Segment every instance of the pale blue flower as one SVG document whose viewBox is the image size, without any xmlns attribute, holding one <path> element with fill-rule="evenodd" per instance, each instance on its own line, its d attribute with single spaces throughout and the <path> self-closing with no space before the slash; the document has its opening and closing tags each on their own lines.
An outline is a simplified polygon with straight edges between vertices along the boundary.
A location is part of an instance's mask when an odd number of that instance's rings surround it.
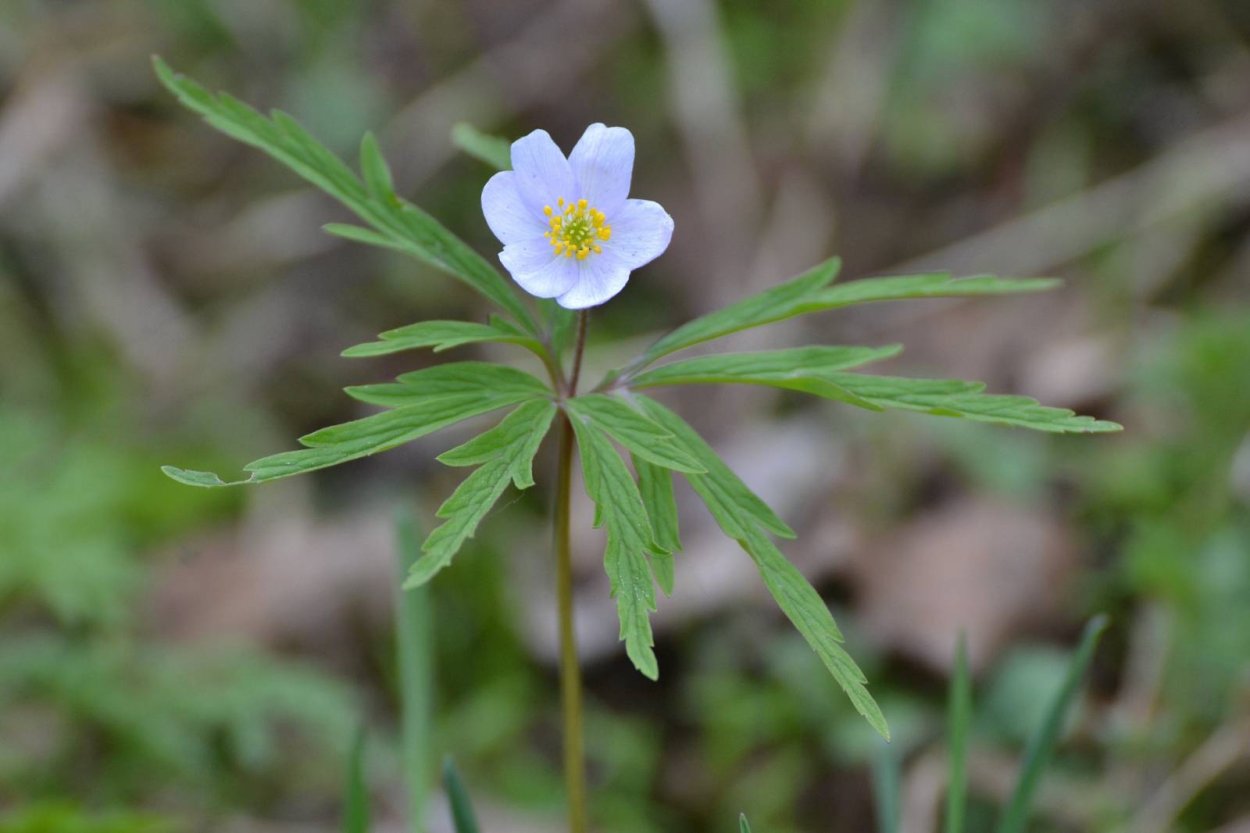
<svg viewBox="0 0 1250 833">
<path fill-rule="evenodd" d="M 512 171 L 496 173 L 482 190 L 482 208 L 488 225 L 504 246 L 499 258 L 517 283 L 529 294 L 542 298 L 554 298 L 564 308 L 581 309 L 602 304 L 623 290 L 630 273 L 664 253 L 672 236 L 673 220 L 657 202 L 628 198 L 635 152 L 633 136 L 628 129 L 595 123 L 588 128 L 567 159 L 545 130 L 536 130 L 511 144 Z"/>
</svg>

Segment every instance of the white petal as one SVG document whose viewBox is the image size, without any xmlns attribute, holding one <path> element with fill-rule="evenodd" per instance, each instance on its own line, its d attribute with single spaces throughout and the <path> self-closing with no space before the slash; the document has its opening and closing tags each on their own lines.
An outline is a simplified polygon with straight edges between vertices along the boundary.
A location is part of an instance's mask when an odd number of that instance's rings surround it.
<svg viewBox="0 0 1250 833">
<path fill-rule="evenodd" d="M 500 260 L 510 273 L 525 272 L 532 272 L 545 266 L 555 255 L 548 239 L 540 236 L 532 236 L 526 239 L 514 241 L 507 244 L 499 255 Z"/>
<path fill-rule="evenodd" d="M 559 305 L 568 309 L 582 309 L 599 305 L 607 301 L 619 293 L 627 283 L 631 269 L 606 251 L 602 254 L 593 255 L 582 261 L 576 261 L 580 266 L 576 281 L 569 290 L 559 295 L 556 300 Z"/>
<path fill-rule="evenodd" d="M 628 199 L 619 213 L 607 219 L 612 231 L 610 243 L 604 246 L 606 254 L 609 249 L 616 259 L 631 269 L 636 269 L 656 258 L 666 250 L 672 237 L 674 221 L 658 203 L 646 200 Z"/>
<path fill-rule="evenodd" d="M 482 208 L 487 224 L 498 239 L 505 244 L 540 236 L 546 229 L 548 225 L 543 215 L 527 206 L 517 189 L 516 176 L 511 170 L 494 174 L 484 187 L 481 198 Z"/>
<path fill-rule="evenodd" d="M 578 279 L 578 260 L 555 255 L 549 242 L 545 238 L 540 237 L 529 240 L 508 244 L 498 257 L 517 283 L 529 294 L 542 298 L 556 297 L 568 291 Z"/>
<path fill-rule="evenodd" d="M 546 205 L 555 205 L 557 198 L 574 199 L 575 181 L 568 161 L 547 132 L 539 129 L 514 142 L 511 147 L 511 160 L 518 190 L 528 206 L 539 211 Z"/>
<path fill-rule="evenodd" d="M 569 156 L 569 162 L 577 182 L 580 197 L 587 199 L 590 205 L 610 215 L 622 206 L 629 192 L 635 153 L 634 138 L 628 129 L 621 127 L 607 127 L 600 123 L 590 125 Z"/>
</svg>

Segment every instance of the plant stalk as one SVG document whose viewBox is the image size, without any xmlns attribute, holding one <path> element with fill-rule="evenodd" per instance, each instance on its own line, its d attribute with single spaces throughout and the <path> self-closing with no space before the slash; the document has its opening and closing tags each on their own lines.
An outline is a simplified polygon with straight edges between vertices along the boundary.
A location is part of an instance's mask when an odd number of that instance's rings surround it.
<svg viewBox="0 0 1250 833">
<path fill-rule="evenodd" d="M 571 542 L 570 538 L 572 469 L 574 449 L 574 432 L 567 413 L 562 410 L 559 416 L 558 476 L 554 520 L 558 612 L 560 645 L 560 679 L 563 722 L 563 755 L 570 833 L 587 833 L 587 824 L 582 685 L 575 633 Z M 576 395 L 585 343 L 588 313 L 582 310 L 578 315 L 577 330 L 572 371 L 564 393 L 567 398 Z"/>
</svg>

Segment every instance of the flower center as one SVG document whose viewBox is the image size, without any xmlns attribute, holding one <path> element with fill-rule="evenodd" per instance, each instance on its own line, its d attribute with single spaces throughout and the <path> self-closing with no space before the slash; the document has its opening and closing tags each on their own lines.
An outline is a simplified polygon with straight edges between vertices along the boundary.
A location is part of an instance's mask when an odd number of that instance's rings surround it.
<svg viewBox="0 0 1250 833">
<path fill-rule="evenodd" d="M 562 196 L 554 209 L 550 204 L 544 207 L 543 212 L 549 219 L 549 230 L 543 234 L 551 243 L 555 255 L 584 260 L 592 253 L 597 254 L 603 252 L 599 241 L 608 241 L 611 236 L 611 226 L 607 224 L 605 215 L 599 210 L 589 206 L 587 199 L 580 199 L 575 202 L 566 202 Z"/>
</svg>

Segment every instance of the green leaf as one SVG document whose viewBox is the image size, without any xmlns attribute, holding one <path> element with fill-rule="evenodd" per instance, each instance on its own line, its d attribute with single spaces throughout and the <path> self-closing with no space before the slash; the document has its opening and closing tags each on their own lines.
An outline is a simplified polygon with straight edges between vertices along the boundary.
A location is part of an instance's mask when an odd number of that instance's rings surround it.
<svg viewBox="0 0 1250 833">
<path fill-rule="evenodd" d="M 455 321 L 431 320 L 387 331 L 380 334 L 378 341 L 361 344 L 344 350 L 341 355 L 345 357 L 371 357 L 430 347 L 437 353 L 456 347 L 479 342 L 513 343 L 521 345 L 542 356 L 542 344 L 532 337 L 509 327 L 497 320 L 489 324 Z"/>
<path fill-rule="evenodd" d="M 869 375 L 847 372 L 847 368 L 897 355 L 899 346 L 876 347 L 807 347 L 768 352 L 714 355 L 670 363 L 637 375 L 629 385 L 634 389 L 683 384 L 729 383 L 764 385 L 799 391 L 873 410 L 898 409 L 1052 432 L 1106 432 L 1122 430 L 1118 424 L 1075 414 L 1071 410 L 1040 405 L 1035 399 L 1019 396 L 986 394 L 982 383 L 957 380 L 941 380 Z"/>
<path fill-rule="evenodd" d="M 654 579 L 666 596 L 671 596 L 674 590 L 675 578 L 675 561 L 672 553 L 663 551 L 657 546 L 648 551 L 648 559 Z"/>
<path fill-rule="evenodd" d="M 639 492 L 650 521 L 653 541 L 655 546 L 650 552 L 650 562 L 653 574 L 662 591 L 668 596 L 672 595 L 675 578 L 675 566 L 672 554 L 681 549 L 677 508 L 673 490 L 671 471 L 636 455 L 631 456 L 638 479 Z"/>
<path fill-rule="evenodd" d="M 164 464 L 160 469 L 165 475 L 176 481 L 187 485 L 206 488 L 233 485 L 224 481 L 217 475 L 211 472 L 188 470 Z"/>
<path fill-rule="evenodd" d="M 339 223 L 329 223 L 322 226 L 323 231 L 335 236 L 355 242 L 390 249 L 407 254 L 412 254 L 411 249 L 400 240 L 372 230 L 351 224 Z"/>
<path fill-rule="evenodd" d="M 601 394 L 587 394 L 569 400 L 566 404 L 575 422 L 582 421 L 593 423 L 636 455 L 655 464 L 677 471 L 699 473 L 706 470 L 675 443 L 673 436 L 618 397 Z"/>
<path fill-rule="evenodd" d="M 656 545 L 671 554 L 682 549 L 679 532 L 679 522 L 671 471 L 634 454 L 632 459 L 638 478 L 639 490 L 651 521 Z"/>
<path fill-rule="evenodd" d="M 506 139 L 481 132 L 475 127 L 466 123 L 458 123 L 452 129 L 452 140 L 455 145 L 467 154 L 485 163 L 498 171 L 506 171 L 511 169 L 510 144 Z"/>
<path fill-rule="evenodd" d="M 428 591 L 420 588 L 407 591 L 402 589 L 402 582 L 420 555 L 420 538 L 417 523 L 411 511 L 400 511 L 397 522 L 397 570 L 399 580 L 396 584 L 396 666 L 399 672 L 402 774 L 406 787 L 409 820 L 413 833 L 423 833 L 432 772 L 431 757 L 434 730 L 433 663 L 433 619 Z"/>
<path fill-rule="evenodd" d="M 521 405 L 493 428 L 440 456 L 439 461 L 452 466 L 480 465 L 459 486 L 437 511 L 438 517 L 446 519 L 444 523 L 433 530 L 423 545 L 423 555 L 412 567 L 403 587 L 408 588 L 421 586 L 448 565 L 500 497 L 511 480 L 519 490 L 533 486 L 532 462 L 557 410 L 553 402 L 542 400 L 534 400 Z"/>
<path fill-rule="evenodd" d="M 1100 615 L 1091 620 L 1084 629 L 1081 640 L 1073 656 L 1062 686 L 1049 706 L 1044 720 L 1031 736 L 1027 745 L 1022 771 L 998 826 L 999 833 L 1021 833 L 1025 830 L 1032 801 L 1044 771 L 1051 759 L 1065 720 L 1073 703 L 1080 683 L 1091 661 L 1098 642 L 1107 625 L 1106 617 Z"/>
<path fill-rule="evenodd" d="M 363 178 L 368 191 L 371 197 L 377 200 L 386 200 L 394 196 L 393 178 L 375 137 L 372 133 L 366 133 L 362 140 L 360 152 L 360 165 Z"/>
<path fill-rule="evenodd" d="M 370 812 L 365 775 L 365 760 L 366 736 L 362 727 L 357 733 L 351 751 L 348 765 L 344 820 L 344 833 L 370 833 Z"/>
<path fill-rule="evenodd" d="M 987 275 L 967 277 L 954 277 L 948 271 L 914 275 L 868 278 L 840 284 L 817 293 L 811 300 L 812 311 L 830 310 L 863 303 L 892 300 L 1028 293 L 1048 290 L 1060 286 L 1062 282 L 1056 279 L 1044 278 L 1004 278 Z"/>
<path fill-rule="evenodd" d="M 192 80 L 175 72 L 157 56 L 153 59 L 155 70 L 162 83 L 187 107 L 203 116 L 211 126 L 264 152 L 337 200 L 367 223 L 379 237 L 369 240 L 362 234 L 352 238 L 404 251 L 456 277 L 507 311 L 531 333 L 537 334 L 535 322 L 510 283 L 484 258 L 422 210 L 388 192 L 382 196 L 378 192 L 389 180 L 380 156 L 367 140 L 361 150 L 368 186 L 289 115 L 273 110 L 268 118 L 226 93 L 212 94 Z M 335 234 L 350 227 L 333 226 Z"/>
<path fill-rule="evenodd" d="M 737 539 L 745 535 L 748 526 L 753 524 L 784 538 L 795 538 L 795 532 L 780 519 L 766 503 L 747 487 L 696 431 L 676 414 L 648 397 L 639 395 L 634 398 L 641 405 L 643 412 L 664 429 L 672 434 L 683 448 L 707 470 L 702 479 L 711 484 L 722 494 L 728 510 L 715 518 L 730 537 Z M 739 524 L 739 518 L 749 519 L 749 524 Z M 709 507 L 714 513 L 721 506 Z"/>
<path fill-rule="evenodd" d="M 485 464 L 501 460 L 509 461 L 507 473 L 519 490 L 534 486 L 532 460 L 548 431 L 556 410 L 555 404 L 551 400 L 529 401 L 519 407 L 494 428 L 438 456 L 438 460 L 448 466 L 459 467 Z"/>
<path fill-rule="evenodd" d="M 739 817 L 740 833 L 751 833 L 751 828 L 747 819 L 747 818 L 743 812 Z"/>
<path fill-rule="evenodd" d="M 319 430 L 300 439 L 308 448 L 271 455 L 257 460 L 244 467 L 252 476 L 245 480 L 226 482 L 213 473 L 192 471 L 167 466 L 162 469 L 170 477 L 185 484 L 204 487 L 215 487 L 264 482 L 332 466 L 393 448 L 457 422 L 535 397 L 535 392 L 515 391 L 500 393 L 488 389 L 458 394 L 410 398 L 411 404 L 365 418 Z"/>
<path fill-rule="evenodd" d="M 841 262 L 839 258 L 831 258 L 802 274 L 765 291 L 698 318 L 678 328 L 662 338 L 644 353 L 639 365 L 646 365 L 665 355 L 739 331 L 785 319 L 805 311 L 803 305 L 815 292 L 830 284 L 840 270 Z"/>
<path fill-rule="evenodd" d="M 550 395 L 550 388 L 541 380 L 521 370 L 489 362 L 468 361 L 441 364 L 398 376 L 397 382 L 345 387 L 346 394 L 361 401 L 386 407 L 396 407 L 414 404 L 433 397 L 462 395 L 511 397 L 516 396 L 532 397 Z"/>
<path fill-rule="evenodd" d="M 639 395 L 637 399 L 645 413 L 676 437 L 688 453 L 708 469 L 707 473 L 685 475 L 726 535 L 738 541 L 755 563 L 767 587 L 780 607 L 842 688 L 854 706 L 883 737 L 889 738 L 888 727 L 880 709 L 867 690 L 865 676 L 840 644 L 843 638 L 830 612 L 817 592 L 766 536 L 766 531 L 793 536 L 792 531 L 776 518 L 775 514 L 736 477 L 701 437 L 676 414 L 648 397 Z"/>
<path fill-rule="evenodd" d="M 899 409 L 941 416 L 960 417 L 974 421 L 1008 425 L 1055 433 L 1072 432 L 1110 432 L 1123 430 L 1117 423 L 1077 415 L 1071 410 L 1040 405 L 1036 400 L 1022 396 L 984 394 L 984 384 L 957 380 L 935 380 L 866 375 L 847 372 L 835 371 L 819 374 L 820 378 L 878 408 Z"/>
<path fill-rule="evenodd" d="M 655 550 L 650 522 L 637 487 L 627 467 L 598 423 L 579 419 L 571 419 L 579 446 L 587 491 L 596 505 L 598 520 L 606 528 L 605 567 L 617 606 L 620 623 L 620 637 L 625 641 L 627 654 L 637 669 L 650 679 L 658 679 L 658 664 L 652 647 L 654 643 L 649 616 L 656 608 L 655 590 L 646 552 Z"/>
<path fill-rule="evenodd" d="M 829 287 L 840 267 L 840 261 L 834 257 L 797 277 L 682 326 L 657 341 L 629 370 L 645 366 L 664 356 L 700 343 L 736 332 L 801 315 L 830 310 L 873 301 L 1007 294 L 1043 291 L 1059 285 L 1057 280 L 1034 278 L 1017 279 L 982 276 L 957 278 L 946 272 L 903 276 L 869 278 Z"/>
<path fill-rule="evenodd" d="M 823 372 L 847 369 L 898 355 L 902 349 L 901 344 L 876 348 L 856 346 L 812 346 L 763 352 L 718 354 L 674 362 L 641 373 L 629 383 L 634 389 L 685 384 L 743 383 L 782 386 L 789 382 L 810 382 L 812 377 Z"/>
<path fill-rule="evenodd" d="M 804 638 L 844 691 L 857 711 L 888 741 L 890 734 L 885 717 L 866 687 L 867 679 L 851 657 L 841 646 L 844 639 L 824 601 L 813 587 L 762 532 L 753 529 L 739 542 L 755 562 L 767 587 L 783 612 Z M 705 501 L 722 499 L 714 490 L 691 482 Z"/>
<path fill-rule="evenodd" d="M 444 763 L 443 778 L 444 784 L 451 810 L 455 833 L 479 833 L 479 827 L 466 789 L 456 767 L 451 759 L 447 758 Z"/>
<path fill-rule="evenodd" d="M 945 833 L 963 833 L 963 829 L 967 795 L 967 746 L 972 713 L 972 695 L 965 636 L 961 632 L 957 646 L 955 664 L 948 695 L 948 722 L 949 770 L 945 811 Z"/>
</svg>

